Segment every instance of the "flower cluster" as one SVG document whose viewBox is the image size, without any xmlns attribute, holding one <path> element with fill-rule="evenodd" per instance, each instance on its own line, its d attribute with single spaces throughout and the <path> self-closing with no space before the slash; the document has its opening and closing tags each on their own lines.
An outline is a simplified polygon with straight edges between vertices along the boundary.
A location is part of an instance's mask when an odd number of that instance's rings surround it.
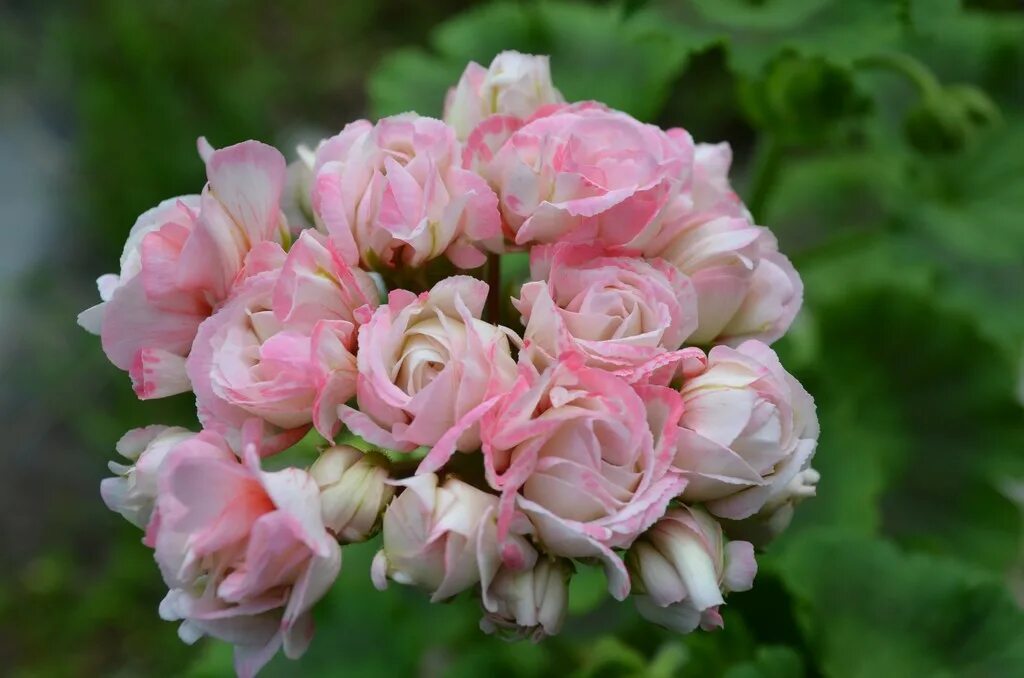
<svg viewBox="0 0 1024 678">
<path fill-rule="evenodd" d="M 341 546 L 383 534 L 369 578 L 381 590 L 391 582 L 424 588 L 436 602 L 469 592 L 479 597 L 484 632 L 536 640 L 559 631 L 566 615 L 569 581 L 579 567 L 601 565 L 614 599 L 632 597 L 642 616 L 680 632 L 719 627 L 726 593 L 750 588 L 755 574 L 754 548 L 786 527 L 796 503 L 814 493 L 817 474 L 810 466 L 819 432 L 812 399 L 767 346 L 786 331 L 802 303 L 802 282 L 768 230 L 756 224 L 729 184 L 729 146 L 696 144 L 683 129 L 663 130 L 596 102 L 567 103 L 551 81 L 547 58 L 505 52 L 486 68 L 473 63 L 448 94 L 443 121 L 411 114 L 351 123 L 288 166 L 279 151 L 253 140 L 217 150 L 199 140 L 208 181 L 200 194 L 169 199 L 141 216 L 128 236 L 118 273 L 99 278 L 101 303 L 80 314 L 80 324 L 99 335 L 110 362 L 128 373 L 140 399 L 193 392 L 202 430 L 152 426 L 127 433 L 116 448 L 129 464 L 113 464 L 101 492 L 109 507 L 143 529 L 169 590 L 159 614 L 178 621 L 186 643 L 208 634 L 234 644 L 238 674 L 251 676 L 280 649 L 294 659 L 312 639 L 311 607 L 329 590 L 341 567 Z M 310 467 L 264 472 L 260 462 L 308 436 L 325 441 Z M 529 258 L 528 280 L 503 278 L 500 263 L 513 257 Z"/>
</svg>

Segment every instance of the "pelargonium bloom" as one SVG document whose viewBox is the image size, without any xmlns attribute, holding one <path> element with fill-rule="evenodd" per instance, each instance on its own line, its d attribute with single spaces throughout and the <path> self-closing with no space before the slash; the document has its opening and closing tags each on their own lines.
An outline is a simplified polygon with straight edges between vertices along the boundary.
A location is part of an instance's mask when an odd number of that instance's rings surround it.
<svg viewBox="0 0 1024 678">
<path fill-rule="evenodd" d="M 683 490 L 687 479 L 670 467 L 671 419 L 661 415 L 662 404 L 654 398 L 645 401 L 646 393 L 607 371 L 585 366 L 579 354 L 568 354 L 541 374 L 526 367 L 509 393 L 482 418 L 481 433 L 488 483 L 502 493 L 499 533 L 503 536 L 519 510 L 533 522 L 537 540 L 549 554 L 573 558 L 598 557 L 604 562 L 612 595 L 621 600 L 629 593 L 629 583 L 623 563 L 613 549 L 625 548 L 663 514 L 669 502 Z"/>
<path fill-rule="evenodd" d="M 512 301 L 522 314 L 526 328 L 524 354 L 541 370 L 553 363 L 564 351 L 577 349 L 585 356 L 587 364 L 629 376 L 638 368 L 660 355 L 678 349 L 697 326 L 697 299 L 689 279 L 660 260 L 647 261 L 635 257 L 609 256 L 599 247 L 564 245 L 534 247 L 531 253 L 531 276 L 536 281 L 523 284 L 519 299 Z"/>
<path fill-rule="evenodd" d="M 327 436 L 335 429 L 337 405 L 355 394 L 355 307 L 370 307 L 376 303 L 376 288 L 366 272 L 351 268 L 330 253 L 315 233 L 304 233 L 278 267 L 249 277 L 223 306 L 201 325 L 186 366 L 196 394 L 200 418 L 206 426 L 226 434 L 238 430 L 249 417 L 257 416 L 273 426 L 277 441 L 266 444 L 271 451 L 285 447 L 302 435 L 314 419 Z"/>
<path fill-rule="evenodd" d="M 684 407 L 672 466 L 690 479 L 682 498 L 689 502 L 701 502 L 716 516 L 736 520 L 750 517 L 775 499 L 788 494 L 791 482 L 808 467 L 816 447 L 819 430 L 813 399 L 782 366 L 773 350 L 761 342 L 750 340 L 736 348 L 717 346 L 710 351 L 704 373 L 686 380 L 680 390 Z"/>
<path fill-rule="evenodd" d="M 322 142 L 316 150 L 311 201 L 318 226 L 329 234 L 348 264 L 373 268 L 401 266 L 417 267 L 443 254 L 460 268 L 476 268 L 484 263 L 487 251 L 501 250 L 501 232 L 496 195 L 481 177 L 461 167 L 461 151 L 453 130 L 440 120 L 408 114 L 384 118 L 374 125 L 364 120 L 350 123 L 337 135 Z"/>
<path fill-rule="evenodd" d="M 443 118 L 455 131 L 459 140 L 465 140 L 479 124 L 492 116 L 506 116 L 519 120 L 524 120 L 532 116 L 542 106 L 564 102 L 562 95 L 552 84 L 548 57 L 524 54 L 514 51 L 505 51 L 496 55 L 487 69 L 475 62 L 469 62 L 457 85 L 449 90 L 446 98 Z"/>
<path fill-rule="evenodd" d="M 433 446 L 447 434 L 454 435 L 457 448 L 467 452 L 479 447 L 479 434 L 472 418 L 479 406 L 507 390 L 516 377 L 516 364 L 510 354 L 509 331 L 479 319 L 488 294 L 488 284 L 467 276 L 454 276 L 437 283 L 430 291 L 417 295 L 404 290 L 392 290 L 388 303 L 379 307 L 359 329 L 358 374 L 356 388 L 358 408 L 339 406 L 339 417 L 351 430 L 373 444 L 400 451 L 410 451 L 419 446 Z"/>
<path fill-rule="evenodd" d="M 178 635 L 189 644 L 207 634 L 234 644 L 236 669 L 242 676 L 252 676 L 282 647 L 289 658 L 301 657 L 313 635 L 311 608 L 335 581 L 341 565 L 340 548 L 322 524 L 318 487 L 308 473 L 294 467 L 270 473 L 260 470 L 258 420 L 246 424 L 242 462 L 237 458 L 223 438 L 208 430 L 177 446 L 167 458 L 160 476 L 157 509 L 147 534 L 147 543 L 155 548 L 155 558 L 170 590 L 160 606 L 160 616 L 167 621 L 182 620 Z"/>
<path fill-rule="evenodd" d="M 519 569 L 502 567 L 486 589 L 482 593 L 482 603 L 485 614 L 479 625 L 485 633 L 492 634 L 496 633 L 511 639 L 530 638 L 534 643 L 560 632 L 568 609 L 568 584 L 573 571 L 571 563 L 564 559 L 540 556 L 533 568 Z"/>
<path fill-rule="evenodd" d="M 102 303 L 82 313 L 78 321 L 86 328 L 101 335 L 103 349 L 112 363 L 131 374 L 136 393 L 142 398 L 156 398 L 186 391 L 190 388 L 184 365 L 199 324 L 228 296 L 237 279 L 244 276 L 245 263 L 250 251 L 261 243 L 287 241 L 288 225 L 279 207 L 286 162 L 276 149 L 252 140 L 214 151 L 201 140 L 209 180 L 201 196 L 184 196 L 164 202 L 143 214 L 131 231 L 122 256 L 120 276 L 102 276 L 99 281 Z"/>
<path fill-rule="evenodd" d="M 699 326 L 689 339 L 691 343 L 703 345 L 722 342 L 734 344 L 753 337 L 770 343 L 785 333 L 802 305 L 802 282 L 789 260 L 778 251 L 777 241 L 767 229 L 754 225 L 751 216 L 730 186 L 728 179 L 731 152 L 727 144 L 697 144 L 692 184 L 663 210 L 653 236 L 642 246 L 646 256 L 663 258 L 691 278 L 697 293 Z"/>
<path fill-rule="evenodd" d="M 382 547 L 373 561 L 372 576 L 375 587 L 383 591 L 389 578 L 401 584 L 418 586 L 432 591 L 431 601 L 444 600 L 479 583 L 487 589 L 504 559 L 521 568 L 532 567 L 537 554 L 524 538 L 513 534 L 502 546 L 497 539 L 497 497 L 452 477 L 440 485 L 436 474 L 422 473 L 394 483 L 403 489 L 385 511 L 382 529 Z"/>
<path fill-rule="evenodd" d="M 117 443 L 116 450 L 121 456 L 133 462 L 130 466 L 110 461 L 109 468 L 117 476 L 101 480 L 101 494 L 107 506 L 138 527 L 145 528 L 149 522 L 156 501 L 159 472 L 165 458 L 176 445 L 191 438 L 195 433 L 181 427 L 154 425 L 128 431 Z"/>
<path fill-rule="evenodd" d="M 497 192 L 507 236 L 518 245 L 564 241 L 589 242 L 606 247 L 637 246 L 637 242 L 671 199 L 689 180 L 693 156 L 692 140 L 669 135 L 653 125 L 644 124 L 623 113 L 592 104 L 575 104 L 536 118 L 514 131 L 480 170 Z"/>
<path fill-rule="evenodd" d="M 693 631 L 698 625 L 708 630 L 722 626 L 718 607 L 724 603 L 723 595 L 731 591 L 750 590 L 757 568 L 752 544 L 741 541 L 725 541 L 720 525 L 707 512 L 691 507 L 672 508 L 652 528 L 633 544 L 627 558 L 637 587 L 636 604 L 641 614 L 649 620 L 682 633 Z"/>
</svg>

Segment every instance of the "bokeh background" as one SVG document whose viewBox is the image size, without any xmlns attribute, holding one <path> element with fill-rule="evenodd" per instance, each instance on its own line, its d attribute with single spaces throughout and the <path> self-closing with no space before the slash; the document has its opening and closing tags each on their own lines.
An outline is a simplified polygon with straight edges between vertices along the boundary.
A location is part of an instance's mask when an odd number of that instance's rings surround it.
<svg viewBox="0 0 1024 678">
<path fill-rule="evenodd" d="M 351 119 L 410 110 L 438 116 L 444 92 L 470 58 L 485 64 L 502 48 L 551 54 L 555 81 L 569 99 L 595 98 L 664 126 L 684 126 L 700 141 L 729 140 L 735 152 L 734 180 L 758 221 L 773 228 L 807 283 L 805 310 L 777 350 L 816 398 L 823 431 L 816 464 L 823 476 L 817 498 L 802 505 L 791 529 L 762 555 L 755 590 L 730 597 L 724 631 L 679 637 L 640 622 L 630 607 L 607 600 L 600 575 L 576 577 L 565 633 L 539 645 L 505 643 L 479 634 L 474 600 L 429 606 L 418 591 L 372 591 L 367 569 L 375 544 L 346 548 L 342 581 L 318 609 L 318 638 L 300 664 L 275 659 L 266 675 L 425 676 L 993 676 L 1024 676 L 1024 531 L 1024 419 L 1021 360 L 1024 349 L 1024 9 L 1018 0 L 717 0 L 477 3 L 457 0 L 339 0 L 77 1 L 5 0 L 0 6 L 0 366 L 0 672 L 14 676 L 217 676 L 230 674 L 230 649 L 211 640 L 187 648 L 155 613 L 163 585 L 138 532 L 102 506 L 97 489 L 120 433 L 145 423 L 192 423 L 194 406 L 187 397 L 137 403 L 125 375 L 107 364 L 96 340 L 75 326 L 76 313 L 95 302 L 94 278 L 113 269 L 134 217 L 167 196 L 199 191 L 204 179 L 194 140 L 204 134 L 218 147 L 253 137 L 275 144 L 292 158 L 294 145 L 335 132 Z"/>
</svg>

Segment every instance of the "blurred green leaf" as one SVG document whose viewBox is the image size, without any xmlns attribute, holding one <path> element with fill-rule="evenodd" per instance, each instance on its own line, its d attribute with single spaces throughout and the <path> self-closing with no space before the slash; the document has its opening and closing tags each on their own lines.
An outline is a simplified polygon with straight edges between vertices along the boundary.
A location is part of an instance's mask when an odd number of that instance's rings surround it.
<svg viewBox="0 0 1024 678">
<path fill-rule="evenodd" d="M 954 561 L 921 555 L 907 555 L 885 542 L 835 532 L 807 534 L 770 563 L 800 603 L 797 609 L 801 624 L 824 674 L 833 678 L 889 676 L 1009 676 L 1024 673 L 1024 613 L 1009 597 L 1002 584 Z"/>
<path fill-rule="evenodd" d="M 732 667 L 724 674 L 723 678 L 799 678 L 805 675 L 801 658 L 793 649 L 781 646 L 762 646 L 757 649 L 754 659 Z"/>
<path fill-rule="evenodd" d="M 665 100 L 670 83 L 681 71 L 689 54 L 709 44 L 703 40 L 685 40 L 665 27 L 655 14 L 641 9 L 625 17 L 619 8 L 564 2 L 525 3 L 515 4 L 498 2 L 464 13 L 439 27 L 432 35 L 433 54 L 417 50 L 406 50 L 384 60 L 371 80 L 370 89 L 375 111 L 379 116 L 410 110 L 433 116 L 440 116 L 445 88 L 455 85 L 467 62 L 473 60 L 485 65 L 501 50 L 509 49 L 550 55 L 554 81 L 568 100 L 597 99 L 646 120 L 654 116 Z"/>
<path fill-rule="evenodd" d="M 943 308 L 925 296 L 888 286 L 872 291 L 853 292 L 841 301 L 814 309 L 813 318 L 818 328 L 821 366 L 812 373 L 802 374 L 818 403 L 823 432 L 815 464 L 823 474 L 817 498 L 800 507 L 795 525 L 842 525 L 863 535 L 881 530 L 917 547 L 958 556 L 1001 573 L 1015 558 L 1021 519 L 999 488 L 1008 470 L 1021 466 L 1020 450 L 1024 448 L 1024 422 L 1014 398 L 1014 368 L 978 331 L 968 314 Z"/>
<path fill-rule="evenodd" d="M 835 65 L 849 64 L 861 57 L 891 48 L 897 44 L 903 31 L 902 3 L 896 0 L 779 0 L 760 2 L 745 0 L 692 0 L 684 3 L 665 3 L 665 11 L 677 20 L 680 32 L 689 39 L 711 41 L 724 40 L 728 48 L 729 62 L 738 73 L 756 77 L 768 63 L 784 52 L 824 58 Z"/>
<path fill-rule="evenodd" d="M 575 615 L 581 615 L 592 611 L 608 598 L 607 589 L 607 581 L 598 567 L 578 567 L 570 581 L 569 596 L 569 613 Z"/>
<path fill-rule="evenodd" d="M 820 142 L 826 135 L 867 112 L 871 101 L 857 88 L 850 69 L 834 65 L 819 57 L 804 58 L 791 54 L 782 54 L 768 65 L 764 77 L 741 80 L 741 99 L 749 117 L 760 128 L 772 134 L 779 140 L 789 144 Z"/>
</svg>

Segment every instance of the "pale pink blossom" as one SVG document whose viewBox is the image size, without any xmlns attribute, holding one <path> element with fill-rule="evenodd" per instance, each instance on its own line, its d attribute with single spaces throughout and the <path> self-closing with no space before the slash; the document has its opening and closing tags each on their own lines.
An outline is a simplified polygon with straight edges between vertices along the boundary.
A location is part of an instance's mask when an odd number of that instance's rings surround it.
<svg viewBox="0 0 1024 678">
<path fill-rule="evenodd" d="M 530 638 L 534 642 L 538 642 L 546 637 L 556 635 L 561 629 L 568 609 L 568 586 L 573 570 L 569 560 L 540 556 L 534 567 L 525 569 L 502 567 L 482 595 L 482 602 L 485 614 L 480 623 L 481 630 L 489 634 L 499 634 L 510 639 Z"/>
<path fill-rule="evenodd" d="M 255 274 L 239 285 L 232 297 L 200 326 L 186 367 L 195 392 L 200 419 L 205 425 L 229 436 L 253 415 L 271 424 L 277 443 L 268 441 L 268 449 L 285 447 L 302 436 L 314 420 L 327 437 L 333 434 L 337 423 L 337 406 L 355 394 L 355 309 L 376 304 L 376 288 L 366 272 L 346 266 L 314 232 L 304 232 L 279 268 Z"/>
<path fill-rule="evenodd" d="M 488 69 L 473 61 L 468 64 L 457 85 L 449 90 L 445 102 L 444 119 L 455 131 L 459 140 L 465 140 L 480 123 L 492 116 L 507 116 L 514 119 L 524 120 L 530 117 L 545 105 L 564 103 L 564 98 L 551 82 L 549 57 L 524 54 L 514 51 L 504 51 L 495 56 Z"/>
<path fill-rule="evenodd" d="M 324 449 L 308 471 L 316 481 L 320 489 L 323 520 L 326 527 L 343 543 L 364 541 L 373 535 L 379 525 L 384 510 L 394 494 L 394 485 L 388 482 L 389 473 L 383 456 L 367 453 L 348 445 L 339 445 Z"/>
<path fill-rule="evenodd" d="M 663 258 L 692 279 L 698 298 L 698 327 L 688 341 L 702 345 L 718 343 L 738 344 L 746 339 L 756 338 L 769 343 L 783 336 L 802 305 L 802 282 L 789 260 L 778 251 L 778 242 L 767 229 L 754 225 L 751 216 L 730 186 L 728 179 L 731 152 L 727 144 L 698 144 L 696 149 L 692 184 L 664 209 L 650 239 L 642 245 L 646 256 Z"/>
<path fill-rule="evenodd" d="M 458 450 L 469 451 L 479 448 L 479 408 L 505 391 L 516 378 L 516 364 L 510 354 L 509 330 L 479 320 L 488 292 L 488 284 L 465 275 L 447 278 L 419 296 L 404 290 L 392 290 L 387 304 L 380 306 L 359 330 L 358 375 L 356 385 L 358 408 L 339 406 L 339 416 L 349 429 L 373 444 L 399 451 L 410 451 L 419 446 L 433 446 L 447 436 Z"/>
<path fill-rule="evenodd" d="M 159 472 L 165 458 L 174 447 L 195 435 L 192 431 L 179 427 L 155 425 L 129 431 L 117 442 L 116 451 L 132 463 L 128 465 L 109 461 L 109 469 L 117 476 L 101 480 L 101 495 L 108 508 L 120 514 L 131 523 L 144 529 L 148 523 L 152 514 L 157 494 Z"/>
<path fill-rule="evenodd" d="M 537 117 L 514 131 L 487 162 L 478 162 L 481 173 L 496 190 L 507 236 L 518 245 L 562 241 L 587 242 L 606 247 L 639 247 L 647 238 L 648 229 L 659 222 L 661 211 L 689 181 L 694 149 L 689 137 L 672 136 L 652 125 L 642 124 L 626 114 L 592 104 L 574 104 Z M 472 148 L 482 147 L 479 152 L 488 156 L 491 142 L 471 140 Z"/>
<path fill-rule="evenodd" d="M 440 485 L 436 474 L 422 473 L 394 483 L 403 489 L 384 513 L 382 547 L 372 564 L 372 578 L 376 587 L 383 591 L 389 578 L 400 584 L 416 586 L 430 590 L 434 602 L 449 598 L 480 583 L 486 591 L 504 559 L 521 569 L 533 566 L 537 554 L 523 537 L 514 534 L 501 545 L 497 537 L 497 510 L 498 498 L 455 478 L 450 478 Z"/>
<path fill-rule="evenodd" d="M 316 151 L 311 202 L 318 226 L 329 234 L 347 263 L 373 269 L 400 266 L 420 266 L 430 260 L 443 255 L 460 268 L 476 268 L 485 262 L 486 252 L 501 250 L 501 230 L 496 195 L 481 177 L 461 167 L 461 149 L 453 130 L 440 120 L 405 114 L 382 119 L 375 125 L 363 120 L 349 124 L 337 135 L 320 143 Z"/>
<path fill-rule="evenodd" d="M 275 472 L 260 471 L 258 421 L 254 420 L 245 427 L 243 462 L 238 459 L 221 436 L 207 430 L 179 445 L 168 455 L 160 475 L 156 513 L 147 532 L 147 543 L 154 547 L 157 563 L 170 590 L 160 606 L 160 616 L 167 621 L 182 620 L 178 635 L 189 644 L 207 634 L 235 645 L 235 667 L 240 676 L 252 676 L 282 647 L 289 658 L 301 657 L 313 635 L 311 608 L 332 585 L 341 567 L 341 549 L 323 525 L 317 484 L 309 474 L 294 467 Z"/>
<path fill-rule="evenodd" d="M 199 325 L 228 296 L 237 279 L 245 276 L 246 259 L 258 244 L 287 242 L 288 226 L 279 206 L 285 171 L 284 159 L 277 150 L 252 140 L 214 151 L 201 140 L 209 180 L 201 196 L 186 196 L 166 201 L 141 216 L 131 231 L 122 256 L 120 275 L 100 277 L 101 304 L 82 313 L 79 322 L 87 329 L 100 334 L 105 353 L 117 367 L 129 371 L 137 394 L 142 398 L 160 397 L 190 390 L 184 364 Z"/>
<path fill-rule="evenodd" d="M 693 631 L 698 625 L 707 630 L 723 626 L 718 607 L 725 603 L 724 595 L 731 591 L 743 591 L 751 589 L 757 568 L 752 544 L 741 541 L 725 541 L 720 524 L 703 510 L 690 507 L 672 508 L 647 532 L 632 545 L 627 558 L 637 591 L 636 604 L 641 615 L 651 621 L 681 633 Z"/>
<path fill-rule="evenodd" d="M 564 244 L 553 246 L 536 246 L 531 252 L 531 275 L 535 281 L 523 285 L 518 299 L 512 301 L 522 315 L 525 326 L 523 354 L 541 371 L 553 363 L 565 351 L 577 349 L 585 356 L 587 364 L 630 376 L 639 368 L 659 356 L 678 349 L 697 326 L 697 298 L 690 280 L 671 266 L 659 260 L 646 261 L 637 257 L 608 256 L 602 249 L 590 246 Z"/>
<path fill-rule="evenodd" d="M 717 346 L 709 352 L 706 372 L 684 381 L 681 392 L 684 408 L 677 434 L 673 467 L 690 479 L 682 497 L 685 501 L 704 504 L 709 511 L 719 517 L 738 520 L 750 517 L 775 501 L 784 502 L 790 498 L 792 481 L 809 466 L 816 447 L 819 429 L 813 400 L 796 379 L 784 370 L 775 353 L 763 343 L 751 339 L 736 348 Z"/>
<path fill-rule="evenodd" d="M 604 562 L 611 593 L 620 600 L 628 594 L 629 584 L 623 563 L 613 549 L 625 548 L 663 514 L 669 502 L 683 490 L 687 480 L 670 468 L 671 450 L 667 448 L 678 411 L 678 400 L 662 403 L 661 392 L 634 389 L 627 381 L 604 370 L 583 366 L 580 354 L 568 354 L 541 374 L 526 367 L 509 393 L 482 418 L 481 433 L 488 483 L 503 494 L 499 519 L 500 535 L 504 537 L 518 510 L 530 518 L 539 544 L 550 554 L 571 558 L 598 557 Z"/>
</svg>

